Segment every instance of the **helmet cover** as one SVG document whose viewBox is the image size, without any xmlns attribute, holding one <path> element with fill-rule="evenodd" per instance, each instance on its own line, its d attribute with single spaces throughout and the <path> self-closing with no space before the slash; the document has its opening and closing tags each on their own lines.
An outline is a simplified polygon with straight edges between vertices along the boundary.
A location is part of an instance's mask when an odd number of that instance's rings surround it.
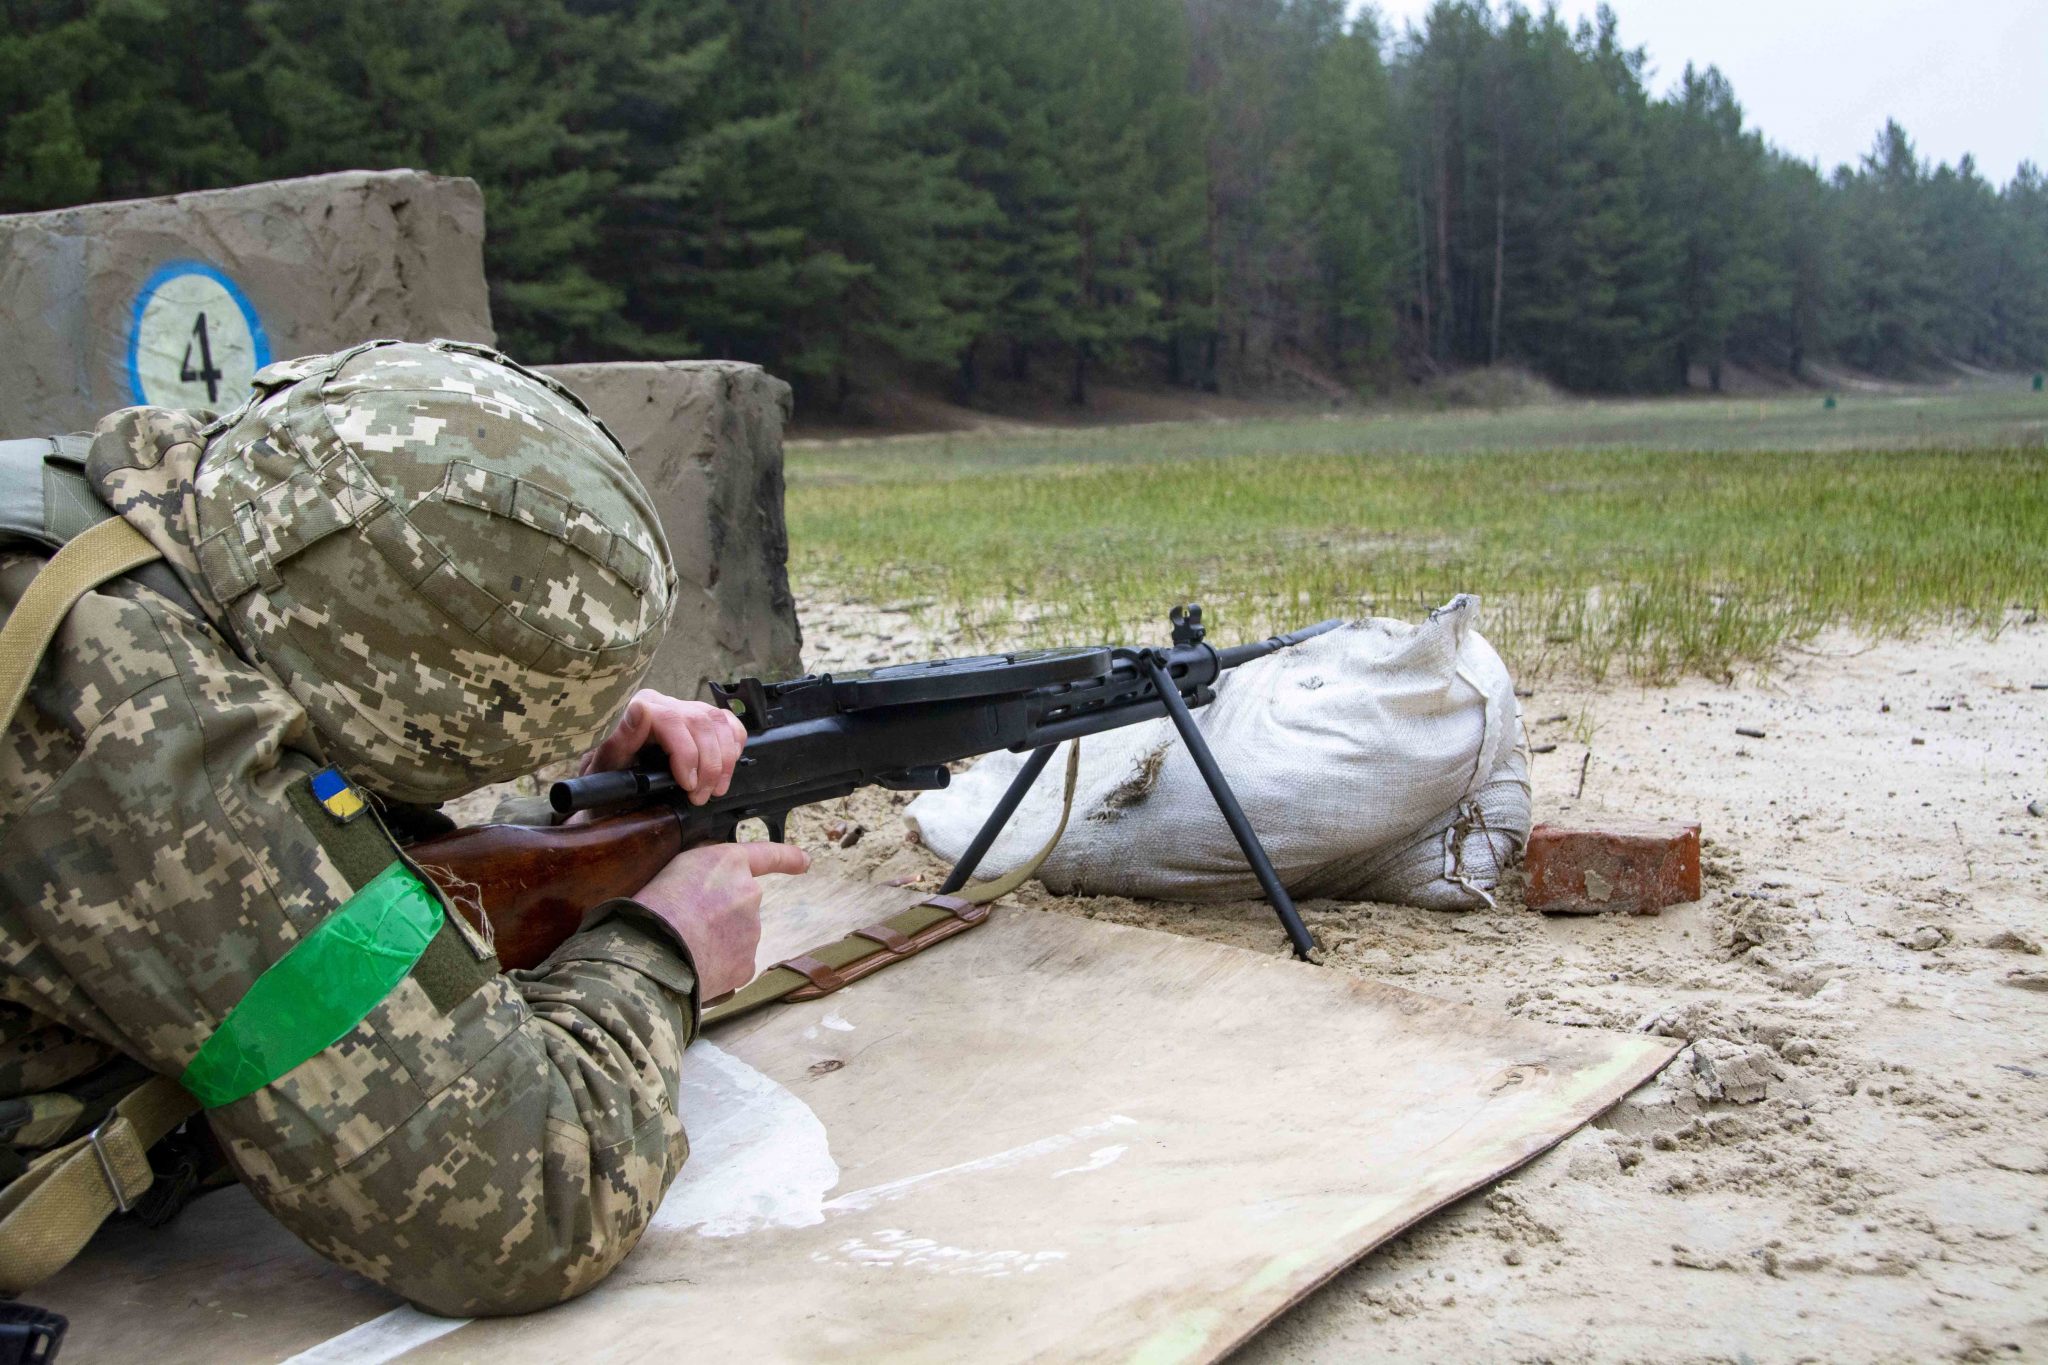
<svg viewBox="0 0 2048 1365">
<path fill-rule="evenodd" d="M 215 425 L 199 467 L 193 502 L 199 570 L 251 660 L 275 674 L 303 705 L 327 756 L 369 789 L 401 802 L 436 803 L 579 753 L 599 738 L 639 684 L 667 627 L 676 582 L 669 548 L 647 495 L 616 440 L 566 388 L 479 345 L 375 342 L 343 352 L 271 365 L 256 376 L 256 396 Z"/>
</svg>

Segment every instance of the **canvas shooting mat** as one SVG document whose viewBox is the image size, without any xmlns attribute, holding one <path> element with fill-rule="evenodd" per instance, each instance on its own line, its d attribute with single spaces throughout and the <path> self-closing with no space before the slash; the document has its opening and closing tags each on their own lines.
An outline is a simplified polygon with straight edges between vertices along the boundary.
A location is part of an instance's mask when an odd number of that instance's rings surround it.
<svg viewBox="0 0 2048 1365">
<path fill-rule="evenodd" d="M 588 1297 L 528 1318 L 462 1322 L 428 1317 L 310 1255 L 238 1190 L 200 1200 L 168 1231 L 115 1226 L 35 1298 L 72 1318 L 68 1350 L 82 1359 L 173 1361 L 614 1361 L 677 1358 L 763 1360 L 1214 1360 L 1386 1238 L 1557 1142 L 1661 1067 L 1675 1046 L 1666 1039 L 1533 1024 L 1236 948 L 1035 911 L 1003 907 L 984 925 L 824 999 L 769 1007 L 715 1029 L 688 1053 L 680 1101 L 693 1155 L 636 1252 Z M 808 877 L 773 881 L 763 961 L 789 956 L 915 902 L 923 894 Z"/>
</svg>

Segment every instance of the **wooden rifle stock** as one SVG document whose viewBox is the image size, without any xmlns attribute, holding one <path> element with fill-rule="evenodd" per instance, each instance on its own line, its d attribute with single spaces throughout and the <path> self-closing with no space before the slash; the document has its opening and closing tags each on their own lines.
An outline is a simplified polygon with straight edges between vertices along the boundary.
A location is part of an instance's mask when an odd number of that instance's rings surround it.
<svg viewBox="0 0 2048 1365">
<path fill-rule="evenodd" d="M 587 912 L 611 898 L 635 896 L 685 845 L 684 826 L 676 811 L 665 805 L 655 805 L 584 824 L 552 828 L 506 825 L 468 827 L 412 844 L 406 854 L 480 930 L 492 938 L 501 967 L 508 970 L 536 966 L 577 930 Z"/>
</svg>

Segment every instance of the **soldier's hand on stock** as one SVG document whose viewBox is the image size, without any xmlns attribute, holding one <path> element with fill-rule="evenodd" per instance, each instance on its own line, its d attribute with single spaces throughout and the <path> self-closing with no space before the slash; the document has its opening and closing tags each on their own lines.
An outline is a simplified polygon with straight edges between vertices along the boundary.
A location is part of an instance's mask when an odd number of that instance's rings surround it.
<svg viewBox="0 0 2048 1365">
<path fill-rule="evenodd" d="M 744 726 L 733 713 L 708 704 L 671 697 L 651 689 L 642 689 L 632 698 L 611 734 L 585 758 L 583 773 L 618 770 L 627 767 L 650 741 L 659 745 L 669 756 L 671 772 L 694 805 L 725 793 L 747 736 Z"/>
<path fill-rule="evenodd" d="M 808 869 L 809 855 L 795 846 L 766 842 L 704 845 L 678 854 L 635 898 L 670 926 L 688 947 L 697 971 L 700 999 L 707 1003 L 746 984 L 754 974 L 755 957 L 761 934 L 759 910 L 762 890 L 756 878 L 774 873 L 797 874 Z"/>
</svg>

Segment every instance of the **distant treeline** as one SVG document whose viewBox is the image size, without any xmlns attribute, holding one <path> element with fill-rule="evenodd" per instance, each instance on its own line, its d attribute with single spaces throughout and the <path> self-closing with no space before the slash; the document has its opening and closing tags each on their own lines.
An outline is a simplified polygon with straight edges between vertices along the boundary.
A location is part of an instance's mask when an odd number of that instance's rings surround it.
<svg viewBox="0 0 2048 1365">
<path fill-rule="evenodd" d="M 2029 368 L 2048 362 L 2048 181 L 2030 164 L 1996 187 L 1970 163 L 1929 168 L 1894 124 L 1859 166 L 1824 175 L 1748 131 L 1730 85 L 1710 68 L 1657 100 L 1609 14 L 1574 29 L 1553 14 L 1444 0 L 1419 29 L 1394 38 L 1337 0 L 53 0 L 0 0 L 0 210 L 27 210 L 343 168 L 410 166 L 473 176 L 486 188 L 494 312 L 507 349 L 532 358 L 707 354 L 762 360 L 828 399 L 878 367 L 923 369 L 971 392 L 993 377 L 1057 374 L 1078 400 L 1100 367 L 1142 368 L 1192 386 L 1258 386 L 1292 373 L 1367 381 L 1492 360 L 1522 362 L 1576 389 L 1655 390 L 1718 379 L 1725 362 L 1794 371 L 1823 355 L 1876 371 L 1905 372 L 1944 359 Z"/>
</svg>

